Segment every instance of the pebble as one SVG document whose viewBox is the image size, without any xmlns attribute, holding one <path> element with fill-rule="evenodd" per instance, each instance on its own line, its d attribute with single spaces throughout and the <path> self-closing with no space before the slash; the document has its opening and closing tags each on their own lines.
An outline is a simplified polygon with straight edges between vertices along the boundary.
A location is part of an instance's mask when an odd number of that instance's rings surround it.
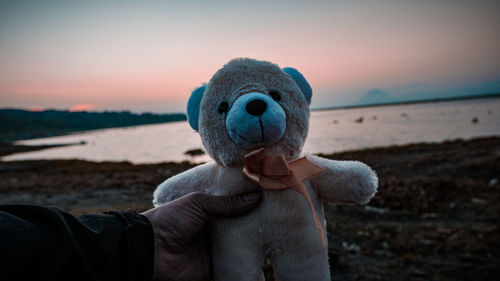
<svg viewBox="0 0 500 281">
<path fill-rule="evenodd" d="M 490 178 L 489 185 L 490 186 L 492 186 L 498 183 L 498 179 L 496 178 L 492 178 L 491 180 Z"/>
<path fill-rule="evenodd" d="M 367 205 L 365 205 L 364 208 L 365 211 L 374 212 L 381 214 L 385 214 L 387 211 L 387 209 L 385 208 L 380 208 Z"/>
<path fill-rule="evenodd" d="M 350 251 L 356 252 L 356 253 L 360 251 L 360 246 L 354 243 L 350 244 L 344 241 L 343 243 L 342 241 L 342 246 L 345 250 Z"/>
<path fill-rule="evenodd" d="M 357 235 L 360 236 L 370 236 L 370 233 L 367 231 L 363 231 L 359 230 L 358 232 L 357 230 Z"/>
<path fill-rule="evenodd" d="M 485 204 L 486 202 L 486 200 L 479 198 L 473 197 L 472 199 L 471 197 L 471 202 L 475 204 Z"/>
</svg>

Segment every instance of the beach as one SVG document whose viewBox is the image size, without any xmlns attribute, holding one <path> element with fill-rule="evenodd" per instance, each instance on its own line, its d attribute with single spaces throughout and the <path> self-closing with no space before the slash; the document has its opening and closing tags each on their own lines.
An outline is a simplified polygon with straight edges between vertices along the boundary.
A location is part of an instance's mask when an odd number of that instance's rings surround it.
<svg viewBox="0 0 500 281">
<path fill-rule="evenodd" d="M 423 143 L 345 152 L 321 156 L 337 160 L 358 160 L 370 165 L 379 175 L 379 190 L 368 205 L 327 205 L 325 211 L 327 216 L 330 264 L 334 280 L 495 280 L 500 274 L 500 169 L 500 137 L 487 137 L 436 143 Z M 17 203 L 52 205 L 76 215 L 128 208 L 141 211 L 151 208 L 152 193 L 158 184 L 170 177 L 194 166 L 190 162 L 134 165 L 128 162 L 94 162 L 78 160 L 30 160 L 0 162 L 0 204 Z"/>
</svg>

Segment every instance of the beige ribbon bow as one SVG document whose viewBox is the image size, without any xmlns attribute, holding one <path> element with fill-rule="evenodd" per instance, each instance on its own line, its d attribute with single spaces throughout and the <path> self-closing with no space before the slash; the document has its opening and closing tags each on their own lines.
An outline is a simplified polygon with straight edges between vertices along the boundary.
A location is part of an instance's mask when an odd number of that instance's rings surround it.
<svg viewBox="0 0 500 281">
<path fill-rule="evenodd" d="M 320 234 L 323 247 L 326 249 L 326 246 L 320 222 L 317 214 L 307 190 L 302 181 L 321 172 L 323 169 L 309 161 L 304 157 L 288 163 L 282 155 L 276 156 L 264 156 L 264 148 L 260 148 L 251 152 L 244 156 L 244 163 L 243 174 L 250 180 L 265 189 L 284 189 L 289 188 L 299 193 L 308 201 L 313 213 L 316 226 Z"/>
</svg>

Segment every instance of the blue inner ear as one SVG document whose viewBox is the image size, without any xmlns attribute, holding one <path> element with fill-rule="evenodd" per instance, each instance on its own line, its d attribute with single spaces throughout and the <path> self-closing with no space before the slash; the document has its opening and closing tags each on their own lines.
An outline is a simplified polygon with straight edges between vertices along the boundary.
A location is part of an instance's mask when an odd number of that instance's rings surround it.
<svg viewBox="0 0 500 281">
<path fill-rule="evenodd" d="M 301 90 L 307 102 L 310 104 L 312 95 L 312 89 L 309 84 L 305 78 L 297 69 L 291 67 L 287 67 L 282 69 L 282 70 L 290 76 L 294 80 Z"/>
<path fill-rule="evenodd" d="M 205 91 L 206 85 L 203 85 L 203 86 L 196 88 L 192 93 L 188 101 L 187 106 L 187 115 L 188 121 L 190 125 L 194 130 L 198 131 L 198 120 L 201 100 L 203 96 Z"/>
</svg>

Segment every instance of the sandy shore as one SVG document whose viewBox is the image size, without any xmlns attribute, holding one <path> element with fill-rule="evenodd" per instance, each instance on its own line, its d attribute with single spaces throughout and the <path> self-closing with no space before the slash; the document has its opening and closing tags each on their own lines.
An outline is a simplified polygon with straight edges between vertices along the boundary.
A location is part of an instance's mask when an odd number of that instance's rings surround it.
<svg viewBox="0 0 500 281">
<path fill-rule="evenodd" d="M 377 172 L 380 178 L 379 192 L 369 204 L 364 206 L 327 206 L 330 263 L 332 268 L 334 280 L 496 280 L 500 274 L 500 144 L 500 138 L 483 138 L 467 141 L 456 141 L 437 144 L 418 144 L 349 152 L 322 156 L 334 159 L 359 160 L 371 165 Z M 75 214 L 82 214 L 117 209 L 130 208 L 140 211 L 151 208 L 151 195 L 156 186 L 167 178 L 195 165 L 188 163 L 164 163 L 152 165 L 133 165 L 129 163 L 92 162 L 69 160 L 65 161 L 32 161 L 0 162 L 0 203 L 30 203 L 54 205 Z"/>
</svg>

